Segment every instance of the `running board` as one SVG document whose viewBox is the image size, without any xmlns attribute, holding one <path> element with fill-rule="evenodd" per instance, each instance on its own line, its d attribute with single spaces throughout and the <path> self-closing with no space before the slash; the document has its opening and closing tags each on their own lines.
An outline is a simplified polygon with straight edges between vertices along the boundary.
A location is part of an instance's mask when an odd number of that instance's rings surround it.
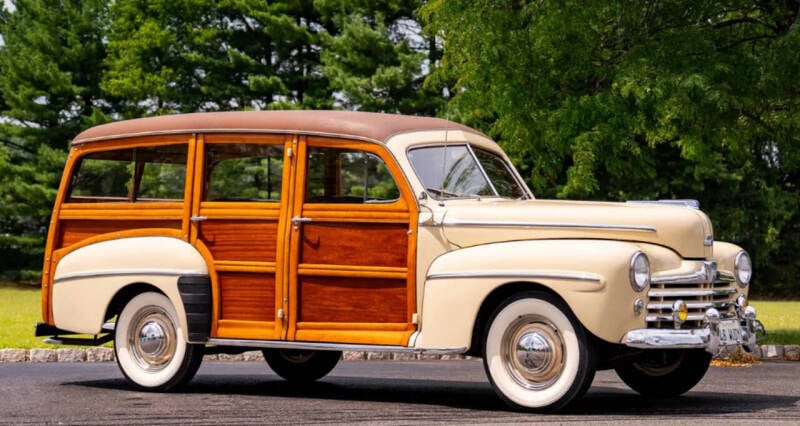
<svg viewBox="0 0 800 426">
<path fill-rule="evenodd" d="M 38 336 L 53 334 L 54 335 L 43 340 L 44 343 L 55 345 L 69 345 L 98 346 L 113 341 L 114 337 L 113 332 L 115 328 L 115 323 L 103 323 L 101 334 L 96 334 L 91 337 L 70 337 L 70 335 L 80 334 L 69 331 L 62 330 L 46 324 L 40 323 L 36 325 L 36 330 L 35 335 Z"/>
<path fill-rule="evenodd" d="M 221 346 L 229 346 L 255 348 L 288 349 L 303 350 L 317 350 L 365 352 L 386 352 L 440 355 L 455 354 L 462 354 L 467 351 L 467 347 L 460 347 L 428 349 L 400 346 L 377 345 L 347 344 L 312 342 L 278 341 L 270 340 L 250 340 L 228 339 L 210 338 L 206 344 Z"/>
<path fill-rule="evenodd" d="M 98 346 L 112 341 L 114 337 L 112 334 L 106 334 L 104 335 L 96 335 L 92 338 L 85 338 L 63 337 L 55 336 L 43 340 L 44 343 L 54 345 L 70 345 L 93 346 Z"/>
</svg>

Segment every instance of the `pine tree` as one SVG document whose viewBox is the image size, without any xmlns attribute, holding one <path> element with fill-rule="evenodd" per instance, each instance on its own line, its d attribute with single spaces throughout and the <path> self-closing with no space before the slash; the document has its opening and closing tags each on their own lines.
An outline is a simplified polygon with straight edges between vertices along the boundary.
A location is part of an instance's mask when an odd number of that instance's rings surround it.
<svg viewBox="0 0 800 426">
<path fill-rule="evenodd" d="M 5 44 L 0 49 L 0 98 L 2 102 L 0 125 L 0 275 L 34 277 L 41 268 L 44 239 L 69 140 L 81 130 L 93 124 L 109 120 L 107 115 L 112 109 L 111 102 L 100 97 L 99 84 L 104 47 L 102 41 L 105 13 L 105 1 L 64 0 L 56 3 L 42 0 L 15 1 L 15 10 L 4 10 L 0 30 Z"/>
</svg>

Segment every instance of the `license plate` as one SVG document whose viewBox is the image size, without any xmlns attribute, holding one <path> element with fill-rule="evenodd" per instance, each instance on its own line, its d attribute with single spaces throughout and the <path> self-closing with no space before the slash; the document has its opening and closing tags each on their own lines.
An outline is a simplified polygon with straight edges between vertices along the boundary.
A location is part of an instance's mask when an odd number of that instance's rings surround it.
<svg viewBox="0 0 800 426">
<path fill-rule="evenodd" d="M 721 345 L 731 345 L 738 344 L 743 342 L 742 330 L 738 320 L 729 320 L 727 321 L 721 321 L 719 324 L 719 336 Z"/>
</svg>

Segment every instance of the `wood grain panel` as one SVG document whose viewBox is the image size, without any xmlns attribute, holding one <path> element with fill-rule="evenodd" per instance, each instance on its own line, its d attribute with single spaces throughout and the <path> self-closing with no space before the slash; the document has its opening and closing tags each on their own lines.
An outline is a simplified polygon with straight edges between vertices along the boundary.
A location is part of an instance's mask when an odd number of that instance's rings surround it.
<svg viewBox="0 0 800 426">
<path fill-rule="evenodd" d="M 220 297 L 220 318 L 224 320 L 265 321 L 274 321 L 275 315 L 275 275 L 243 273 L 219 273 Z"/>
<path fill-rule="evenodd" d="M 389 323 L 408 323 L 406 299 L 406 280 L 390 279 L 324 277 L 311 276 L 299 278 L 299 316 L 298 321 L 309 322 Z"/>
<path fill-rule="evenodd" d="M 331 224 L 311 222 L 303 225 L 303 235 L 300 262 L 306 264 L 358 265 L 365 266 L 406 267 L 408 254 L 408 224 L 364 223 L 339 223 Z"/>
<path fill-rule="evenodd" d="M 278 222 L 274 221 L 217 220 L 210 219 L 201 223 L 199 237 L 211 252 L 215 260 L 272 262 L 276 261 Z"/>
<path fill-rule="evenodd" d="M 88 238 L 101 234 L 131 230 L 135 229 L 154 228 L 167 228 L 180 230 L 182 223 L 180 220 L 152 220 L 142 219 L 140 220 L 62 220 L 59 225 L 59 234 L 57 246 L 59 248 L 67 247 Z"/>
</svg>

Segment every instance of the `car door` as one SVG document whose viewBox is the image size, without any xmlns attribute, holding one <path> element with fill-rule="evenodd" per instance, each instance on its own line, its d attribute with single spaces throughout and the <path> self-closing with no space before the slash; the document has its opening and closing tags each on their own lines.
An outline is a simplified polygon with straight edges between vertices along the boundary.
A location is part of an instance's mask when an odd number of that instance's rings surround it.
<svg viewBox="0 0 800 426">
<path fill-rule="evenodd" d="M 295 192 L 290 213 L 289 301 L 288 340 L 389 345 L 406 345 L 415 328 L 415 260 L 417 220 L 413 195 L 397 165 L 383 145 L 313 136 L 307 136 L 298 140 Z"/>
<path fill-rule="evenodd" d="M 286 262 L 284 241 L 285 211 L 288 207 L 286 195 L 290 193 L 288 179 L 291 171 L 283 165 L 288 162 L 292 135 L 209 134 L 202 137 L 203 143 L 198 144 L 197 158 L 200 178 L 195 181 L 191 241 L 209 261 L 213 295 L 212 336 L 220 338 L 280 340 L 287 325 L 282 321 L 285 291 L 285 268 Z"/>
</svg>

